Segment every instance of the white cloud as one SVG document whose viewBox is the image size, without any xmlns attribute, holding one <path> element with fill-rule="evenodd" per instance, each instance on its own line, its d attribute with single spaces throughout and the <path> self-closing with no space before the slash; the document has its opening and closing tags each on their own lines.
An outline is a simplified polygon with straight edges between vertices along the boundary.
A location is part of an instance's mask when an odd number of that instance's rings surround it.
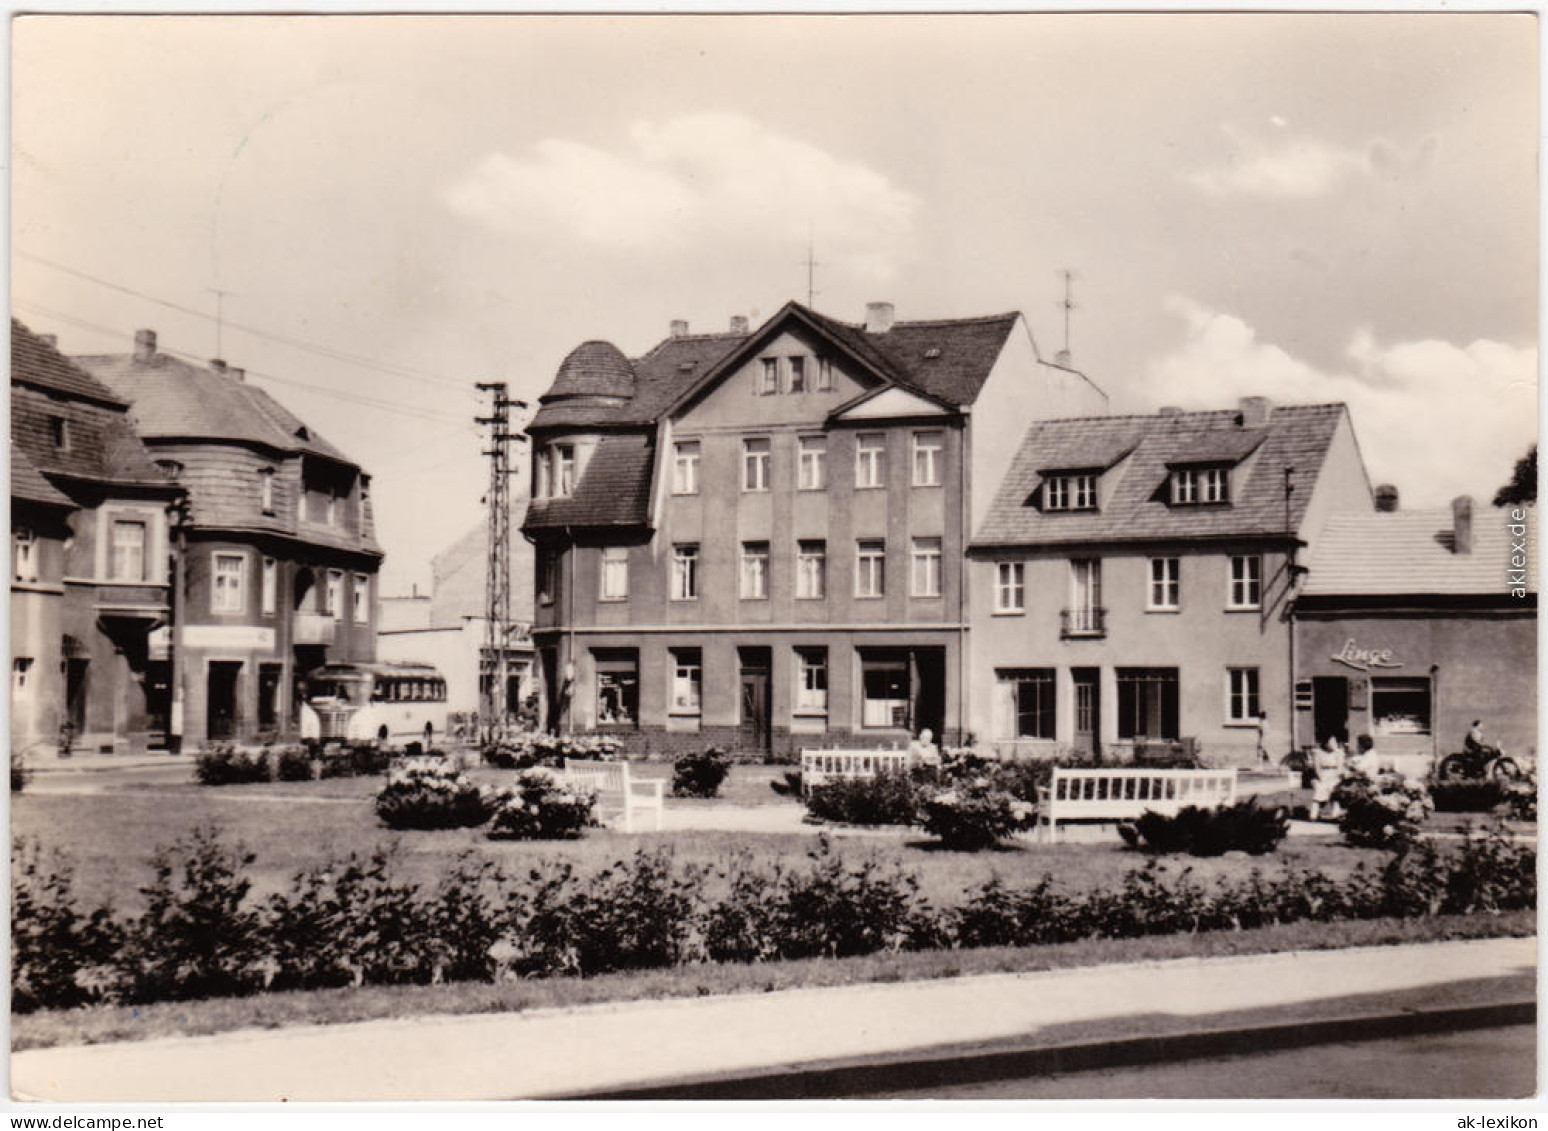
<svg viewBox="0 0 1548 1131">
<path fill-rule="evenodd" d="M 1309 199 L 1328 195 L 1351 181 L 1377 179 L 1395 182 L 1416 178 L 1427 169 L 1438 147 L 1437 138 L 1425 138 L 1410 153 L 1381 138 L 1361 148 L 1342 146 L 1312 137 L 1277 139 L 1268 144 L 1246 139 L 1227 129 L 1233 151 L 1223 163 L 1187 174 L 1185 179 L 1203 194 L 1216 198 L 1241 196 Z M 1276 117 L 1270 121 L 1282 129 L 1286 122 Z"/>
<path fill-rule="evenodd" d="M 836 157 L 810 143 L 775 132 L 742 115 L 703 112 L 660 123 L 637 122 L 630 131 L 628 145 L 615 153 L 573 141 L 546 139 L 524 155 L 491 154 L 447 189 L 444 199 L 455 212 L 502 232 L 522 234 L 561 230 L 601 248 L 650 249 L 698 243 L 799 246 L 811 231 L 822 247 L 860 272 L 886 276 L 910 242 L 919 201 L 873 169 Z"/>
<path fill-rule="evenodd" d="M 1437 506 L 1464 492 L 1486 500 L 1508 479 L 1515 461 L 1537 437 L 1537 350 L 1484 339 L 1463 346 L 1435 339 L 1382 344 L 1368 329 L 1355 334 L 1345 352 L 1349 370 L 1322 370 L 1259 338 L 1251 326 L 1234 316 L 1209 309 L 1189 299 L 1173 297 L 1166 306 L 1185 323 L 1185 338 L 1176 350 L 1149 366 L 1146 392 L 1153 405 L 1169 403 L 1191 408 L 1222 407 L 1245 395 L 1265 395 L 1277 403 L 1347 403 L 1372 481 L 1398 484 L 1405 506 Z"/>
</svg>

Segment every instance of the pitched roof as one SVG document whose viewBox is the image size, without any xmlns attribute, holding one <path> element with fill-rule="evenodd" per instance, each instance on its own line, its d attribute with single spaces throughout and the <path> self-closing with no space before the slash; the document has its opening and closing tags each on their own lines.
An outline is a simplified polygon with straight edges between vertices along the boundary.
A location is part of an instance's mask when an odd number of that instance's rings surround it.
<svg viewBox="0 0 1548 1131">
<path fill-rule="evenodd" d="M 1323 527 L 1302 592 L 1307 597 L 1345 596 L 1494 595 L 1506 598 L 1513 540 L 1505 510 L 1473 505 L 1471 552 L 1459 553 L 1455 551 L 1455 516 L 1451 508 L 1333 515 Z M 1536 508 L 1528 513 L 1527 568 L 1528 589 L 1536 592 Z"/>
<path fill-rule="evenodd" d="M 149 439 L 199 439 L 226 440 L 261 445 L 283 452 L 306 452 L 355 466 L 342 452 L 313 432 L 264 391 L 231 374 L 198 366 L 160 352 L 142 360 L 133 355 L 94 355 L 78 357 L 74 360 L 131 403 L 141 434 Z"/>
<path fill-rule="evenodd" d="M 740 332 L 708 335 L 688 335 L 665 339 L 644 355 L 630 362 L 635 376 L 633 395 L 622 403 L 613 405 L 550 403 L 553 389 L 541 399 L 545 401 L 528 426 L 529 430 L 553 427 L 620 426 L 642 426 L 651 424 L 695 381 L 706 373 L 748 337 Z"/>
<path fill-rule="evenodd" d="M 871 333 L 862 326 L 839 322 L 811 312 L 815 318 L 864 357 L 881 359 L 880 369 L 898 383 L 923 392 L 956 407 L 972 404 L 991 372 L 1019 315 L 1013 312 L 972 318 L 896 322 L 887 332 Z"/>
<path fill-rule="evenodd" d="M 1028 430 L 973 542 L 975 546 L 1098 543 L 1276 534 L 1287 531 L 1282 469 L 1296 467 L 1298 488 L 1290 498 L 1289 529 L 1299 531 L 1329 444 L 1346 411 L 1342 404 L 1275 407 L 1262 429 L 1244 429 L 1237 411 L 1190 412 L 1166 415 L 1094 417 L 1037 422 Z M 1202 459 L 1219 460 L 1219 452 L 1247 449 L 1229 505 L 1171 506 L 1165 492 L 1169 466 L 1203 452 Z M 1100 511 L 1046 512 L 1031 502 L 1047 471 L 1107 466 L 1102 461 L 1127 451 L 1103 475 Z"/>
<path fill-rule="evenodd" d="M 15 500 L 72 509 L 76 506 L 70 499 L 52 485 L 31 463 L 19 447 L 13 444 L 10 453 L 10 497 Z"/>
<path fill-rule="evenodd" d="M 11 321 L 11 381 L 37 388 L 95 401 L 107 406 L 127 408 L 126 402 L 63 355 L 52 345 L 35 334 L 13 317 Z"/>
<path fill-rule="evenodd" d="M 641 432 L 601 436 L 572 494 L 561 498 L 531 500 L 524 524 L 524 529 L 555 529 L 567 526 L 638 526 L 648 522 L 654 438 Z"/>
</svg>

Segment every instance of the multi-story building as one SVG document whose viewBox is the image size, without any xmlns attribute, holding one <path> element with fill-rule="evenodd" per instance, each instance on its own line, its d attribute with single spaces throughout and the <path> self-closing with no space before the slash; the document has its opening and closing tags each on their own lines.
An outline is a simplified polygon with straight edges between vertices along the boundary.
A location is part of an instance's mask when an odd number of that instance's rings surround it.
<svg viewBox="0 0 1548 1131">
<path fill-rule="evenodd" d="M 191 510 L 182 532 L 185 581 L 176 634 L 164 634 L 159 647 L 174 649 L 182 676 L 182 719 L 174 721 L 174 731 L 191 741 L 290 737 L 296 733 L 298 680 L 327 661 L 374 659 L 376 580 L 382 554 L 375 541 L 368 478 L 361 468 L 223 360 L 200 367 L 158 351 L 155 332 L 140 330 L 132 354 L 78 358 L 78 363 L 132 404 L 142 437 L 165 475 L 187 490 Z"/>
<path fill-rule="evenodd" d="M 59 354 L 52 339 L 36 335 L 13 319 L 11 341 L 11 737 L 13 749 L 56 748 L 66 728 L 71 743 L 86 750 L 143 748 L 166 734 L 170 704 L 167 664 L 155 655 L 152 638 L 170 619 L 167 508 L 182 492 L 158 472 L 134 428 L 127 402 Z"/>
<path fill-rule="evenodd" d="M 619 732 L 635 752 L 717 744 L 763 756 L 821 742 L 899 743 L 924 727 L 951 740 L 965 730 L 967 601 L 961 560 L 971 526 L 981 518 L 1029 420 L 1105 410 L 1106 396 L 1077 370 L 1042 361 L 1020 315 L 898 323 L 889 304 L 870 304 L 865 325 L 846 325 L 791 302 L 753 332 L 738 318 L 726 334 L 690 335 L 685 324 L 634 362 L 608 342 L 586 342 L 567 356 L 531 424 L 535 489 L 523 529 L 536 548 L 535 638 L 553 727 Z"/>
<path fill-rule="evenodd" d="M 1290 750 L 1293 658 L 1288 608 L 1318 534 L 1331 513 L 1372 511 L 1371 489 L 1347 411 L 1342 405 L 1271 406 L 1265 398 L 1244 398 L 1237 410 L 1045 421 L 1031 426 L 970 547 L 972 648 L 970 658 L 973 728 L 980 740 L 1007 753 L 1097 752 L 1119 761 L 1133 756 L 1135 746 L 1193 739 L 1204 758 L 1221 764 L 1256 759 L 1259 726 L 1273 758 Z"/>
<path fill-rule="evenodd" d="M 1395 488 L 1377 488 L 1378 512 L 1332 516 L 1325 528 L 1294 610 L 1297 662 L 1295 717 L 1298 743 L 1307 745 L 1335 735 L 1351 743 L 1369 735 L 1379 759 L 1421 774 L 1433 759 L 1458 750 L 1473 720 L 1484 720 L 1486 737 L 1525 762 L 1535 756 L 1537 739 L 1536 558 L 1535 506 L 1478 507 L 1465 495 L 1441 510 L 1400 511 Z"/>
</svg>

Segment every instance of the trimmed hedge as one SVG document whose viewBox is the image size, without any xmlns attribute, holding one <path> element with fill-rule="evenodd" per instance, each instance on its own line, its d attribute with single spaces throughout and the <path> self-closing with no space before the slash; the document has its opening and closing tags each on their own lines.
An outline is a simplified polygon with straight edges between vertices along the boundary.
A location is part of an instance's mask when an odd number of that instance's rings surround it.
<svg viewBox="0 0 1548 1131">
<path fill-rule="evenodd" d="M 1120 834 L 1129 845 L 1155 854 L 1184 853 L 1199 857 L 1219 856 L 1232 851 L 1261 855 L 1274 850 L 1288 833 L 1288 817 L 1284 809 L 1264 809 L 1251 797 L 1229 806 L 1206 808 L 1187 806 L 1174 815 L 1146 812 L 1134 823 L 1119 825 Z"/>
</svg>

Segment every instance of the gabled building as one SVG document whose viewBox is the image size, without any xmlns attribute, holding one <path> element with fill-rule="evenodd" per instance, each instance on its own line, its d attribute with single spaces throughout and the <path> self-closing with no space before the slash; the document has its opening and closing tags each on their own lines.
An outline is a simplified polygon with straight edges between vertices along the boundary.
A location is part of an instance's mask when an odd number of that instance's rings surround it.
<svg viewBox="0 0 1548 1131">
<path fill-rule="evenodd" d="M 164 737 L 170 712 L 169 671 L 152 647 L 153 636 L 170 618 L 167 508 L 182 492 L 157 470 L 134 428 L 126 401 L 61 355 L 52 341 L 11 320 L 11 738 L 14 749 L 58 748 L 65 727 L 72 745 L 90 750 L 142 748 Z"/>
<path fill-rule="evenodd" d="M 1053 420 L 1029 428 L 970 548 L 972 646 L 970 660 L 973 728 L 979 740 L 1008 754 L 1097 753 L 1119 762 L 1133 757 L 1136 747 L 1193 740 L 1207 761 L 1248 764 L 1257 757 L 1259 716 L 1265 714 L 1265 744 L 1275 760 L 1290 750 L 1293 657 L 1288 609 L 1319 533 L 1331 513 L 1372 511 L 1371 489 L 1347 411 L 1342 405 L 1273 406 L 1264 398 L 1244 398 L 1235 410 Z"/>
<path fill-rule="evenodd" d="M 1535 506 L 1476 507 L 1471 497 L 1458 497 L 1450 508 L 1400 511 L 1395 488 L 1377 488 L 1378 512 L 1332 516 L 1310 561 L 1311 569 L 1295 605 L 1297 673 L 1295 722 L 1298 742 L 1305 745 L 1337 735 L 1352 743 L 1369 735 L 1379 758 L 1422 774 L 1431 759 L 1459 750 L 1474 719 L 1483 719 L 1486 737 L 1524 762 L 1534 756 L 1537 742 L 1536 519 Z"/>
<path fill-rule="evenodd" d="M 82 357 L 76 361 L 131 405 L 142 437 L 164 475 L 188 491 L 184 588 L 177 637 L 164 633 L 158 647 L 180 651 L 185 710 L 175 730 L 190 742 L 287 738 L 297 733 L 299 680 L 326 661 L 374 659 L 376 576 L 383 556 L 374 534 L 368 477 L 361 468 L 262 390 L 246 382 L 244 372 L 216 359 L 205 368 L 158 351 L 155 332 L 140 330 L 132 354 Z"/>
<path fill-rule="evenodd" d="M 895 744 L 924 728 L 952 739 L 965 730 L 967 599 L 961 562 L 971 526 L 982 517 L 1029 421 L 1041 417 L 1106 411 L 1106 395 L 1073 368 L 1042 362 L 1021 315 L 913 322 L 894 320 L 891 304 L 870 304 L 865 325 L 842 323 L 791 302 L 754 331 L 738 318 L 726 334 L 693 335 L 676 322 L 669 337 L 634 361 L 607 342 L 585 342 L 566 357 L 531 424 L 534 493 L 523 528 L 536 550 L 535 638 L 553 727 L 617 732 L 637 752 L 719 744 L 753 757 L 823 743 Z"/>
</svg>

